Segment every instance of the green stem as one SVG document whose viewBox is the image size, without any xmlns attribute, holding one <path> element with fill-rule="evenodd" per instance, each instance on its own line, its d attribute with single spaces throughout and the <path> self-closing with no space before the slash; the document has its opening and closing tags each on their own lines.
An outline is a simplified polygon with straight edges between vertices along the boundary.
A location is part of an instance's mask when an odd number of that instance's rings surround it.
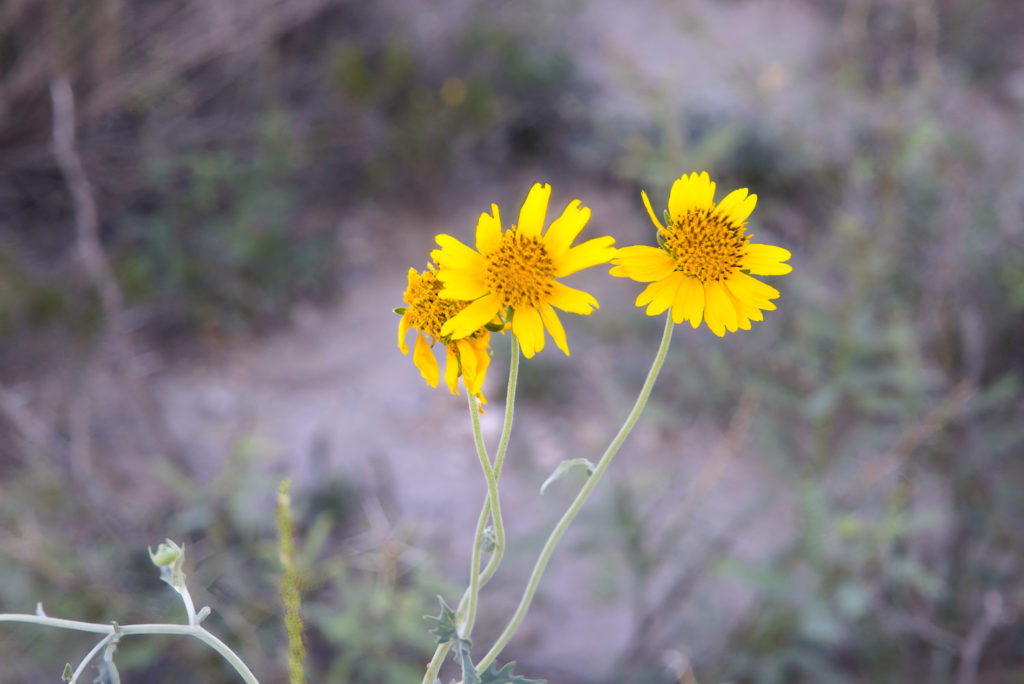
<svg viewBox="0 0 1024 684">
<path fill-rule="evenodd" d="M 473 395 L 467 391 L 473 434 L 477 453 L 487 484 L 487 498 L 494 525 L 496 539 L 504 539 L 504 532 L 496 475 L 487 453 L 480 426 L 478 403 Z M 468 639 L 475 622 L 480 584 L 480 559 L 484 533 L 484 527 L 478 524 L 473 544 L 470 575 L 469 597 L 465 607 L 464 618 L 458 626 L 460 638 Z M 480 520 L 484 520 L 484 516 L 480 515 Z"/>
<path fill-rule="evenodd" d="M 514 415 L 515 398 L 520 358 L 520 349 L 516 336 L 510 335 L 511 347 L 510 362 L 503 427 L 494 461 L 493 470 L 495 482 L 499 479 L 509 442 Z M 504 526 L 495 525 L 495 545 L 489 561 L 480 575 L 477 591 L 491 579 L 501 561 L 505 548 Z M 422 684 L 434 684 L 438 677 L 440 668 L 452 645 L 450 641 L 438 645 L 428 666 Z M 495 509 L 500 520 L 500 506 L 492 506 L 492 500 L 489 491 L 478 519 L 474 540 L 481 540 L 488 518 L 494 514 Z M 457 608 L 457 614 L 462 615 L 473 593 L 468 587 L 461 598 Z M 474 557 L 480 551 L 474 542 Z"/>
<path fill-rule="evenodd" d="M 88 665 L 97 654 L 109 643 L 115 638 L 116 634 L 112 633 L 107 635 L 94 646 L 81 661 L 78 666 L 72 674 L 70 679 L 68 680 L 70 684 L 75 684 L 85 671 Z"/>
<path fill-rule="evenodd" d="M 146 634 L 153 635 L 163 634 L 172 635 L 191 636 L 201 641 L 216 651 L 231 665 L 247 684 L 258 684 L 258 680 L 240 658 L 222 641 L 200 626 L 165 624 L 107 625 L 34 615 L 20 614 L 0 614 L 0 622 L 17 622 L 42 625 L 56 628 L 112 635 L 118 632 L 125 636 Z"/>
<path fill-rule="evenodd" d="M 670 313 L 666 318 L 664 333 L 650 370 L 634 405 L 626 420 L 570 506 L 558 522 L 546 541 L 536 562 L 518 606 L 507 626 L 490 650 L 477 664 L 477 673 L 482 673 L 497 657 L 509 642 L 521 623 L 533 599 L 541 578 L 553 552 L 565 531 L 578 513 L 634 426 L 645 406 L 667 354 L 674 326 Z"/>
</svg>

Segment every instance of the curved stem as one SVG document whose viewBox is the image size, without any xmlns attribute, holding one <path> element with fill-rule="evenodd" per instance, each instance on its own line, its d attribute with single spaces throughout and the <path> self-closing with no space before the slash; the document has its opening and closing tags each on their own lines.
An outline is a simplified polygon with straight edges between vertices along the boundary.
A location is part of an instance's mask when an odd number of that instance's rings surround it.
<svg viewBox="0 0 1024 684">
<path fill-rule="evenodd" d="M 75 684 L 83 673 L 88 665 L 92 660 L 111 640 L 115 638 L 115 633 L 112 632 L 99 641 L 86 655 L 72 674 L 70 679 L 68 680 L 70 684 Z"/>
<path fill-rule="evenodd" d="M 517 608 L 505 629 L 490 650 L 477 664 L 476 671 L 481 674 L 497 657 L 508 643 L 520 625 L 532 601 L 541 578 L 553 552 L 565 531 L 576 516 L 636 423 L 646 404 L 656 379 L 665 360 L 670 343 L 674 325 L 670 313 L 666 318 L 664 333 L 650 370 L 634 405 L 621 428 L 607 448 L 600 460 L 574 500 L 558 522 L 543 546 Z"/>
<path fill-rule="evenodd" d="M 507 451 L 514 417 L 515 399 L 520 359 L 520 350 L 517 338 L 511 334 L 509 377 L 507 385 L 505 410 L 502 430 L 494 461 L 493 470 L 495 482 L 499 478 Z M 505 548 L 505 538 L 504 527 L 496 525 L 494 550 L 484 569 L 479 575 L 479 580 L 476 592 L 493 577 L 502 559 Z M 441 666 L 451 647 L 452 642 L 446 642 L 437 646 L 421 684 L 434 684 L 438 677 Z M 492 506 L 492 500 L 489 491 L 478 519 L 474 540 L 480 540 L 489 517 L 497 510 L 500 517 L 500 506 Z M 462 614 L 474 593 L 469 586 L 463 594 L 456 610 L 456 614 Z M 480 552 L 474 544 L 474 556 Z"/>
<path fill-rule="evenodd" d="M 231 665 L 247 684 L 258 684 L 258 681 L 246 664 L 221 640 L 200 626 L 167 624 L 108 625 L 34 615 L 22 614 L 0 614 L 0 622 L 17 622 L 35 624 L 63 629 L 112 635 L 118 632 L 123 635 L 159 634 L 189 636 L 198 639 L 217 652 Z"/>
</svg>

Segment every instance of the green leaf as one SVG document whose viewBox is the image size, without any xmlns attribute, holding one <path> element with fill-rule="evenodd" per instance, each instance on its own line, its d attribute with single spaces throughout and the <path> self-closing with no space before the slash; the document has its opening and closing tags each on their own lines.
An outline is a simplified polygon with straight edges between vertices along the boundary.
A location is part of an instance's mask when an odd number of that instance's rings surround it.
<svg viewBox="0 0 1024 684">
<path fill-rule="evenodd" d="M 513 675 L 512 671 L 516 661 L 507 662 L 500 670 L 494 670 L 495 666 L 493 663 L 482 674 L 479 679 L 480 684 L 546 684 L 546 680 L 535 680 Z"/>
<path fill-rule="evenodd" d="M 66 663 L 65 667 L 61 676 L 62 681 L 71 681 L 73 675 L 73 671 L 71 667 L 70 663 Z"/>
<path fill-rule="evenodd" d="M 407 309 L 407 307 L 398 307 L 393 309 L 393 312 L 400 315 L 404 315 Z"/>
<path fill-rule="evenodd" d="M 579 466 L 586 468 L 588 476 L 592 474 L 595 466 L 589 459 L 583 458 L 569 459 L 563 460 L 554 471 L 541 486 L 540 493 L 543 494 L 546 488 L 551 484 L 562 477 L 574 467 Z"/>
<path fill-rule="evenodd" d="M 457 629 L 455 612 L 447 605 L 442 597 L 438 596 L 438 599 L 441 605 L 441 613 L 437 616 L 423 616 L 431 625 L 430 632 L 435 635 L 438 644 L 444 644 L 457 638 Z"/>
<path fill-rule="evenodd" d="M 453 651 L 453 657 L 461 668 L 463 684 L 483 684 L 480 676 L 476 674 L 474 666 L 470 657 L 471 641 L 460 637 L 454 640 Z"/>
</svg>

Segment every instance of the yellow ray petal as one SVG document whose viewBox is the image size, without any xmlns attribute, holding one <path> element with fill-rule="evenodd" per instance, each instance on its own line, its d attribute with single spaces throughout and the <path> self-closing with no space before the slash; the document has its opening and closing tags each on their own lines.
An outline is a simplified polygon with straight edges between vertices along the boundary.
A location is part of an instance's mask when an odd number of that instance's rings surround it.
<svg viewBox="0 0 1024 684">
<path fill-rule="evenodd" d="M 710 180 L 706 171 L 700 174 L 692 173 L 688 176 L 684 175 L 675 181 L 672 187 L 668 204 L 670 215 L 674 221 L 678 221 L 687 213 L 692 210 L 709 209 L 713 206 L 715 183 Z"/>
<path fill-rule="evenodd" d="M 552 293 L 548 298 L 548 303 L 557 308 L 567 312 L 585 315 L 590 314 L 592 310 L 598 308 L 598 302 L 593 296 L 586 292 L 555 281 L 552 285 Z"/>
<path fill-rule="evenodd" d="M 770 300 L 779 297 L 779 291 L 772 287 L 746 274 L 737 271 L 730 275 L 726 283 L 729 290 L 739 299 L 763 309 L 771 305 Z"/>
<path fill-rule="evenodd" d="M 486 267 L 486 262 L 480 254 L 452 236 L 445 234 L 438 234 L 435 239 L 437 244 L 441 247 L 440 251 L 435 250 L 432 255 L 441 269 L 446 268 L 481 271 Z"/>
<path fill-rule="evenodd" d="M 763 320 L 763 315 L 759 309 L 738 299 L 729 290 L 727 286 L 725 290 L 737 312 L 737 320 L 739 329 L 751 330 L 751 320 L 758 321 Z"/>
<path fill-rule="evenodd" d="M 466 339 L 460 339 L 455 341 L 453 345 L 458 353 L 460 368 L 463 377 L 470 377 L 475 376 L 477 370 L 476 365 L 476 356 L 473 352 L 473 341 Z"/>
<path fill-rule="evenodd" d="M 484 255 L 489 254 L 495 250 L 499 245 L 501 240 L 502 232 L 499 209 L 496 204 L 491 204 L 492 214 L 482 213 L 479 218 L 476 231 L 476 247 L 480 254 Z"/>
<path fill-rule="evenodd" d="M 680 285 L 676 291 L 672 304 L 672 311 L 673 321 L 678 324 L 687 319 L 693 328 L 698 328 L 703 318 L 705 300 L 704 285 L 699 279 L 688 276 L 684 276 Z"/>
<path fill-rule="evenodd" d="M 455 352 L 456 346 L 452 344 L 446 345 L 445 381 L 453 395 L 458 395 L 458 390 L 459 364 L 457 356 Z"/>
<path fill-rule="evenodd" d="M 544 304 L 539 309 L 539 313 L 545 327 L 558 347 L 568 356 L 570 354 L 564 329 L 554 309 L 550 305 Z"/>
<path fill-rule="evenodd" d="M 442 335 L 454 339 L 458 339 L 472 334 L 490 322 L 500 310 L 500 303 L 496 295 L 490 294 L 474 301 L 444 324 L 441 331 Z"/>
<path fill-rule="evenodd" d="M 523 354 L 526 358 L 530 358 L 537 352 L 542 350 L 545 342 L 543 326 L 541 316 L 535 308 L 525 308 L 514 312 L 512 320 L 512 329 L 518 340 Z"/>
<path fill-rule="evenodd" d="M 583 229 L 592 214 L 589 208 L 580 206 L 580 199 L 571 201 L 560 217 L 553 221 L 544 236 L 544 241 L 550 256 L 557 260 L 562 254 L 568 250 L 571 244 Z"/>
<path fill-rule="evenodd" d="M 705 295 L 704 318 L 711 330 L 718 336 L 723 336 L 726 329 L 732 332 L 737 330 L 738 324 L 736 311 L 722 284 L 718 282 L 710 282 L 705 284 Z"/>
<path fill-rule="evenodd" d="M 665 229 L 657 217 L 652 207 L 648 197 L 645 191 L 641 191 L 642 199 L 652 221 L 659 231 L 664 231 Z"/>
<path fill-rule="evenodd" d="M 638 295 L 635 301 L 636 306 L 644 306 L 649 303 L 663 291 L 672 288 L 673 295 L 680 282 L 680 278 L 681 274 L 673 273 L 668 277 L 661 279 L 650 284 Z"/>
<path fill-rule="evenodd" d="M 743 224 L 755 208 L 757 196 L 752 194 L 748 194 L 748 188 L 742 188 L 729 193 L 717 206 L 717 210 L 720 215 L 725 217 L 734 224 Z"/>
<path fill-rule="evenodd" d="M 786 249 L 772 245 L 764 244 L 748 244 L 746 253 L 740 267 L 756 275 L 781 275 L 791 272 L 792 268 L 789 264 L 781 263 L 791 258 L 791 253 Z"/>
<path fill-rule="evenodd" d="M 409 349 L 406 340 L 407 333 L 410 327 L 410 322 L 407 313 L 403 314 L 399 322 L 398 331 L 398 347 L 403 354 L 409 354 Z"/>
<path fill-rule="evenodd" d="M 447 299 L 454 299 L 472 301 L 488 293 L 488 287 L 482 276 L 484 272 L 459 269 L 442 268 L 438 273 L 438 279 L 444 285 L 438 293 L 440 297 Z"/>
<path fill-rule="evenodd" d="M 551 192 L 551 185 L 536 183 L 531 189 L 521 208 L 517 229 L 518 233 L 525 237 L 539 237 L 543 228 L 548 204 Z"/>
<path fill-rule="evenodd" d="M 636 245 L 617 249 L 614 261 L 615 265 L 610 272 L 613 276 L 628 277 L 639 282 L 652 282 L 669 276 L 675 268 L 675 263 L 671 256 L 663 249 L 645 245 Z"/>
<path fill-rule="evenodd" d="M 467 372 L 467 365 L 463 364 L 463 379 L 468 391 L 479 397 L 482 403 L 487 403 L 480 391 L 490 362 L 489 343 L 485 341 L 490 335 L 483 337 L 479 340 L 465 341 L 469 349 L 468 353 L 474 357 L 474 372 Z"/>
<path fill-rule="evenodd" d="M 586 268 L 607 263 L 615 257 L 616 253 L 614 246 L 615 238 L 608 236 L 591 239 L 566 251 L 561 258 L 555 260 L 555 277 L 562 277 L 567 276 Z"/>
<path fill-rule="evenodd" d="M 439 380 L 439 369 L 437 361 L 423 335 L 418 333 L 416 339 L 413 356 L 414 363 L 420 371 L 423 378 L 431 387 L 436 387 Z"/>
</svg>

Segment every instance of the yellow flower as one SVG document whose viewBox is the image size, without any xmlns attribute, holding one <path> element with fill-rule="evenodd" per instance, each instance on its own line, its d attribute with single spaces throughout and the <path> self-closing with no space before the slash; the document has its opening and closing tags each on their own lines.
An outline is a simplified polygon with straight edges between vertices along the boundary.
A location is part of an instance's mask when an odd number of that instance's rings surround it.
<svg viewBox="0 0 1024 684">
<path fill-rule="evenodd" d="M 426 271 L 418 272 L 413 267 L 408 270 L 408 285 L 402 299 L 409 306 L 395 310 L 402 314 L 398 330 L 398 346 L 404 355 L 410 353 L 406 339 L 409 329 L 417 330 L 413 360 L 428 385 L 436 387 L 439 381 L 440 368 L 431 348 L 435 341 L 441 341 L 446 349 L 445 380 L 452 394 L 458 394 L 458 376 L 462 376 L 466 389 L 485 405 L 486 401 L 481 389 L 490 360 L 489 345 L 490 333 L 485 322 L 459 339 L 453 339 L 441 333 L 442 326 L 467 306 L 469 302 L 442 298 L 438 296 L 442 286 L 434 266 L 430 265 Z"/>
<path fill-rule="evenodd" d="M 476 251 L 445 233 L 435 238 L 440 248 L 431 254 L 439 266 L 438 277 L 444 285 L 440 296 L 472 302 L 442 326 L 441 333 L 459 339 L 500 315 L 507 317 L 527 359 L 544 348 L 546 329 L 558 347 L 568 356 L 569 351 L 564 330 L 555 309 L 587 315 L 599 304 L 593 296 L 555 280 L 585 268 L 609 262 L 615 256 L 614 237 L 598 237 L 571 247 L 590 217 L 590 210 L 574 199 L 542 235 L 551 187 L 537 183 L 532 187 L 520 211 L 518 224 L 503 232 L 498 207 L 492 204 L 492 214 L 481 214 L 476 231 Z"/>
<path fill-rule="evenodd" d="M 779 275 L 791 272 L 791 266 L 784 263 L 791 255 L 788 250 L 772 245 L 750 243 L 750 235 L 746 233 L 746 220 L 754 208 L 757 199 L 744 188 L 731 192 L 719 204 L 714 202 L 715 184 L 705 172 L 682 176 L 673 184 L 666 214 L 667 226 L 663 226 L 656 217 L 646 193 L 642 192 L 643 201 L 658 231 L 658 247 L 641 245 L 619 248 L 611 274 L 651 284 L 637 297 L 636 306 L 646 306 L 647 315 L 658 315 L 671 308 L 673 321 L 678 324 L 687 319 L 695 329 L 703 320 L 716 335 L 723 336 L 725 331 L 750 330 L 751 321 L 763 321 L 762 310 L 775 310 L 772 300 L 780 295 L 776 289 L 748 275 Z"/>
</svg>

